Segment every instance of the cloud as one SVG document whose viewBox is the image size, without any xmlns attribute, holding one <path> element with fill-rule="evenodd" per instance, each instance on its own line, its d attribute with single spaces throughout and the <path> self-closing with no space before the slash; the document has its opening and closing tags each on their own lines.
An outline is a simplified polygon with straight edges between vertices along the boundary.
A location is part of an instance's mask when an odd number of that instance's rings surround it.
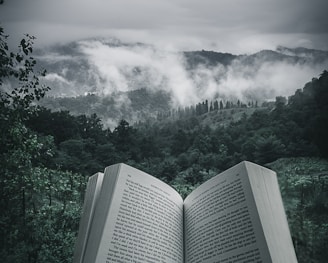
<svg viewBox="0 0 328 263">
<path fill-rule="evenodd" d="M 69 81 L 67 80 L 63 77 L 56 73 L 51 73 L 49 74 L 48 74 L 43 78 L 47 81 L 56 82 L 62 82 L 64 84 L 69 84 Z"/>
<path fill-rule="evenodd" d="M 52 63 L 61 62 L 66 60 L 70 60 L 74 59 L 73 56 L 69 55 L 62 55 L 57 53 L 47 52 L 47 53 L 40 55 L 33 56 L 37 59 L 43 60 L 49 62 L 47 63 Z"/>
<path fill-rule="evenodd" d="M 277 96 L 283 96 L 287 97 L 293 94 L 298 89 L 303 88 L 304 84 L 311 80 L 313 77 L 318 76 L 327 65 L 320 65 L 315 66 L 311 65 L 291 64 L 283 61 L 275 62 L 268 62 L 260 63 L 253 67 L 246 67 L 237 60 L 228 70 L 224 76 L 218 88 L 222 97 L 231 98 L 237 98 L 245 102 L 252 100 L 257 100 L 261 101 L 266 100 L 273 100 Z"/>
<path fill-rule="evenodd" d="M 176 52 L 160 51 L 152 46 L 138 45 L 113 47 L 98 41 L 85 42 L 81 41 L 81 51 L 85 54 L 92 65 L 103 81 L 104 90 L 100 91 L 106 94 L 111 94 L 112 92 L 133 90 L 146 87 L 155 90 L 165 90 L 169 92 L 173 95 L 173 100 L 174 104 L 192 104 L 197 98 L 193 81 L 189 77 L 185 69 L 182 56 Z"/>
<path fill-rule="evenodd" d="M 146 42 L 182 50 L 219 48 L 217 50 L 237 53 L 254 52 L 255 48 L 267 49 L 274 45 L 300 43 L 305 43 L 310 47 L 328 49 L 328 20 L 326 13 L 328 6 L 328 0 L 236 0 L 232 1 L 224 0 L 165 0 L 106 0 L 96 0 L 92 1 L 82 0 L 55 1 L 49 0 L 38 0 L 28 1 L 12 0 L 6 2 L 0 9 L 1 22 L 16 39 L 24 33 L 29 33 L 35 35 L 40 43 L 51 43 L 61 41 L 69 41 L 97 36 L 114 36 L 135 42 Z"/>
<path fill-rule="evenodd" d="M 191 70 L 187 70 L 185 58 L 181 52 L 160 49 L 154 46 L 139 44 L 125 44 L 101 40 L 79 41 L 79 50 L 86 58 L 90 67 L 87 73 L 90 77 L 92 86 L 99 93 L 107 95 L 116 93 L 145 88 L 155 91 L 163 90 L 171 94 L 173 107 L 194 105 L 205 99 L 239 99 L 243 101 L 273 99 L 277 96 L 290 96 L 307 82 L 322 72 L 328 65 L 328 61 L 322 64 L 302 63 L 292 63 L 284 60 L 274 61 L 267 60 L 259 54 L 252 64 L 244 61 L 242 57 L 228 66 L 219 65 L 212 67 L 201 65 Z"/>
</svg>

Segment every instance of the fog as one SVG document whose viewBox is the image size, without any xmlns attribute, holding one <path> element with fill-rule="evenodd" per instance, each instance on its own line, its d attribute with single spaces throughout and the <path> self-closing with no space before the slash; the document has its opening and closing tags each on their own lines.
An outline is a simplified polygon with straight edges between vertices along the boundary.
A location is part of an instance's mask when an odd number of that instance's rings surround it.
<svg viewBox="0 0 328 263">
<path fill-rule="evenodd" d="M 189 106 L 205 100 L 223 99 L 240 100 L 246 102 L 250 100 L 273 100 L 277 96 L 290 96 L 298 89 L 303 87 L 305 83 L 318 76 L 328 65 L 328 61 L 319 64 L 310 61 L 297 63 L 286 60 L 271 60 L 258 54 L 252 63 L 245 62 L 245 56 L 240 57 L 227 66 L 220 64 L 213 66 L 201 64 L 188 70 L 186 59 L 182 53 L 171 49 L 161 49 L 153 45 L 137 44 L 124 44 L 116 40 L 86 40 L 78 42 L 76 46 L 77 51 L 75 56 L 64 54 L 47 53 L 43 56 L 38 57 L 46 67 L 52 63 L 60 63 L 60 67 L 46 76 L 48 83 L 52 88 L 52 94 L 67 96 L 81 95 L 87 92 L 94 92 L 98 94 L 109 95 L 144 88 L 155 91 L 164 90 L 172 94 L 172 107 Z"/>
</svg>

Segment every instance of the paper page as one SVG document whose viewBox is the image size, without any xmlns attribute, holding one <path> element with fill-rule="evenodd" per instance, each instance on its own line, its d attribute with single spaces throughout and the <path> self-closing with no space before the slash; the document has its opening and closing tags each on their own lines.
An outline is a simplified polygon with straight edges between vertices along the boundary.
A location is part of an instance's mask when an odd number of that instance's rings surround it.
<svg viewBox="0 0 328 263">
<path fill-rule="evenodd" d="M 186 263 L 207 262 L 207 263 L 224 262 L 271 262 L 256 208 L 250 186 L 245 165 L 241 163 L 204 183 L 189 195 L 184 202 L 185 216 L 185 249 Z"/>
<path fill-rule="evenodd" d="M 117 262 L 133 263 L 156 262 L 161 262 L 170 263 L 183 262 L 183 201 L 179 194 L 172 188 L 163 182 L 145 173 L 126 165 L 121 164 L 115 189 L 97 255 L 96 262 L 110 263 Z"/>
<path fill-rule="evenodd" d="M 97 173 L 89 178 L 86 190 L 82 212 L 79 228 L 78 236 L 76 241 L 76 245 L 74 251 L 74 257 L 73 262 L 76 263 L 82 262 L 85 248 L 87 241 L 88 236 L 94 213 L 95 208 L 99 195 L 102 183 L 103 177 L 103 173 Z"/>
<path fill-rule="evenodd" d="M 253 191 L 254 199 L 257 205 L 257 209 L 261 220 L 264 234 L 271 256 L 272 262 L 280 262 L 297 263 L 297 260 L 294 247 L 292 241 L 286 216 L 282 200 L 276 175 L 274 172 L 266 168 L 248 162 L 246 164 L 252 189 L 257 189 Z"/>
</svg>

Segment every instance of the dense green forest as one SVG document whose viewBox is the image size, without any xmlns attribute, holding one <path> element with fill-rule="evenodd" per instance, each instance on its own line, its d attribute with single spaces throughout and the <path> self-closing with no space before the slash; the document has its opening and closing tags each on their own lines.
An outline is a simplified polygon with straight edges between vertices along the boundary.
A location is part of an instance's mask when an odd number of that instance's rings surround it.
<svg viewBox="0 0 328 263">
<path fill-rule="evenodd" d="M 299 262 L 324 262 L 328 255 L 328 158 L 328 72 L 324 70 L 318 78 L 314 78 L 289 98 L 277 97 L 273 107 L 249 107 L 236 103 L 228 107 L 212 106 L 211 110 L 200 110 L 206 102 L 198 104 L 198 114 L 180 114 L 174 118 L 160 118 L 132 125 L 122 119 L 113 131 L 104 127 L 100 118 L 96 114 L 75 116 L 67 111 L 54 112 L 35 105 L 35 101 L 41 100 L 50 88 L 40 85 L 40 78 L 46 72 L 36 72 L 35 67 L 36 62 L 32 56 L 34 37 L 28 36 L 21 41 L 17 52 L 10 51 L 5 34 L 0 27 L 0 87 L 4 87 L 8 80 L 13 84 L 13 90 L 0 89 L 0 157 L 0 206 L 0 255 L 3 262 L 71 262 L 74 243 L 76 237 L 87 177 L 116 162 L 124 162 L 149 173 L 169 183 L 184 196 L 207 179 L 243 160 L 248 160 L 272 168 L 277 172 L 293 239 Z M 239 118 L 233 118 L 237 112 Z"/>
</svg>

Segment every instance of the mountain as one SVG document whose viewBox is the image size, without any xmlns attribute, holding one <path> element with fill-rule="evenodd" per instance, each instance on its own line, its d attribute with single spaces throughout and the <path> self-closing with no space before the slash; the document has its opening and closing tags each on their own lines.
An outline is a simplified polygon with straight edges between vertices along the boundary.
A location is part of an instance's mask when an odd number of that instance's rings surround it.
<svg viewBox="0 0 328 263">
<path fill-rule="evenodd" d="M 201 50 L 203 51 L 197 51 L 183 52 L 183 54 L 186 60 L 186 64 L 188 69 L 192 69 L 196 68 L 201 65 L 206 65 L 207 67 L 211 67 L 216 66 L 220 64 L 226 66 L 227 66 L 231 65 L 234 60 L 241 57 L 241 56 L 228 53 L 223 53 L 219 52 L 209 51 Z"/>
<path fill-rule="evenodd" d="M 283 66 L 312 68 L 307 77 L 317 75 L 328 66 L 328 52 L 302 48 L 291 49 L 279 46 L 276 51 L 268 50 L 263 50 L 254 54 L 244 55 L 237 55 L 212 51 L 206 51 L 176 52 L 160 50 L 153 46 L 137 43 L 124 43 L 116 39 L 89 39 L 62 45 L 56 45 L 37 50 L 35 54 L 40 66 L 46 69 L 48 73 L 44 81 L 53 88 L 50 95 L 63 97 L 83 95 L 87 92 L 95 92 L 99 94 L 111 94 L 118 91 L 128 91 L 144 88 L 154 90 L 164 90 L 175 96 L 181 95 L 173 91 L 182 87 L 195 93 L 194 102 L 211 97 L 224 97 L 235 96 L 234 91 L 231 87 L 232 83 L 226 83 L 230 78 L 239 79 L 243 73 L 247 73 L 251 80 L 255 80 L 260 77 L 266 78 L 261 71 L 265 71 L 268 65 L 275 69 L 283 64 Z M 238 96 L 245 96 L 244 91 Z M 177 102 L 184 103 L 179 98 Z M 303 83 L 308 79 L 304 78 Z M 246 88 L 251 88 L 249 84 Z"/>
<path fill-rule="evenodd" d="M 293 56 L 306 59 L 306 60 L 310 60 L 314 63 L 316 64 L 319 63 L 324 63 L 327 58 L 327 51 L 311 49 L 303 48 L 304 47 L 293 48 L 289 48 L 281 46 L 278 46 L 277 48 L 277 52 L 278 52 L 285 55 Z"/>
<path fill-rule="evenodd" d="M 164 109 L 190 106 L 205 100 L 258 101 L 274 100 L 276 96 L 290 96 L 310 79 L 328 68 L 328 51 L 324 51 L 302 48 L 289 48 L 280 46 L 275 50 L 263 50 L 253 54 L 234 54 L 204 50 L 184 52 L 167 50 L 162 50 L 154 46 L 138 43 L 127 43 L 114 39 L 90 39 L 37 49 L 34 55 L 40 67 L 46 69 L 48 73 L 43 82 L 51 87 L 48 100 L 45 104 L 52 105 L 53 110 L 65 108 L 77 113 L 91 113 L 105 107 L 100 105 L 104 102 L 109 103 L 106 107 L 111 110 L 102 110 L 102 115 L 106 112 L 116 120 L 121 118 L 136 119 L 141 115 L 155 112 Z M 64 102 L 66 98 L 71 98 L 71 105 L 74 101 L 84 101 L 84 111 L 80 112 L 70 106 L 60 105 L 59 101 Z M 82 98 L 87 95 L 93 95 L 97 97 L 97 104 L 88 104 L 86 99 Z"/>
</svg>

